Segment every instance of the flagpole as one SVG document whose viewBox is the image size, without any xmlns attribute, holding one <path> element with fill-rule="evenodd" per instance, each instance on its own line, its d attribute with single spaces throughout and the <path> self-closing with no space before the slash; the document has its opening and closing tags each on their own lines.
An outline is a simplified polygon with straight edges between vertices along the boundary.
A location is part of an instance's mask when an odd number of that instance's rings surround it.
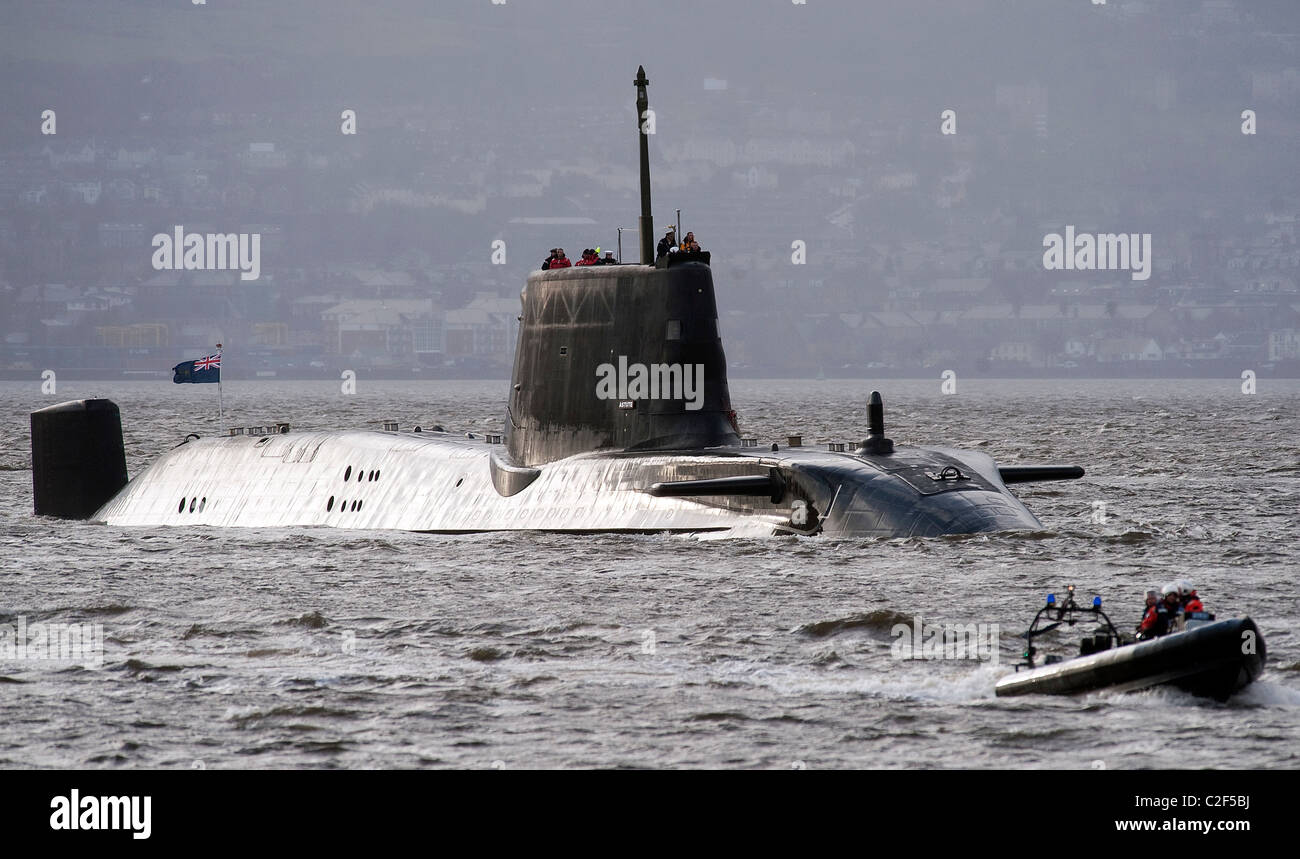
<svg viewBox="0 0 1300 859">
<path fill-rule="evenodd" d="M 217 343 L 218 370 L 219 412 L 219 429 L 222 434 L 225 434 L 224 417 L 224 411 L 223 394 L 221 378 L 221 371 L 222 343 Z"/>
</svg>

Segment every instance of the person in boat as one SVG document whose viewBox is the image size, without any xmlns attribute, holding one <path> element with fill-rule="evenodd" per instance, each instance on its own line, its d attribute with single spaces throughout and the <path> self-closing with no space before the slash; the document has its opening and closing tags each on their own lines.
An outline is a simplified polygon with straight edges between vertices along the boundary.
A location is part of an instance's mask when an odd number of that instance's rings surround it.
<svg viewBox="0 0 1300 859">
<path fill-rule="evenodd" d="M 677 245 L 675 237 L 675 225 L 669 225 L 664 237 L 657 245 L 656 259 L 662 258 L 668 254 L 677 250 Z"/>
<path fill-rule="evenodd" d="M 681 244 L 680 250 L 684 252 L 700 252 L 701 248 L 694 236 L 693 232 L 688 231 Z"/>
<path fill-rule="evenodd" d="M 550 267 L 552 262 L 556 259 L 558 250 L 557 248 L 552 248 L 546 260 L 542 263 L 541 268 L 543 270 L 548 270 Z"/>
<path fill-rule="evenodd" d="M 1197 591 L 1192 583 L 1186 580 L 1179 581 L 1179 583 L 1182 605 L 1181 606 L 1184 616 L 1198 612 L 1204 612 L 1205 608 L 1203 603 L 1198 596 Z"/>
<path fill-rule="evenodd" d="M 1162 587 L 1162 594 L 1161 603 L 1168 616 L 1168 631 L 1176 631 L 1183 629 L 1182 596 L 1178 583 L 1171 582 Z"/>
<path fill-rule="evenodd" d="M 591 257 L 592 252 L 591 249 L 584 249 L 579 260 L 574 265 L 575 267 L 580 266 L 588 266 L 592 264 Z"/>
<path fill-rule="evenodd" d="M 570 267 L 572 264 L 565 255 L 563 248 L 557 248 L 555 258 L 551 260 L 549 268 L 559 268 Z"/>
<path fill-rule="evenodd" d="M 618 263 L 613 251 L 605 251 L 604 256 L 600 261 L 600 264 L 607 265 L 617 265 Z"/>
<path fill-rule="evenodd" d="M 1169 617 L 1168 612 L 1155 590 L 1147 590 L 1146 595 L 1146 602 L 1144 612 L 1141 620 L 1137 626 L 1137 636 L 1140 641 L 1161 636 L 1167 633 L 1169 629 Z"/>
</svg>

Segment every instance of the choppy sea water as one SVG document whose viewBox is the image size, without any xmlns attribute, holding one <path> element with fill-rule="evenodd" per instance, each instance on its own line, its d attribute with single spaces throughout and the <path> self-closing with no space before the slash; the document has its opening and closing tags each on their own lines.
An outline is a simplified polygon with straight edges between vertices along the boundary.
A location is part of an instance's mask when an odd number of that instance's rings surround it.
<svg viewBox="0 0 1300 859">
<path fill-rule="evenodd" d="M 60 383 L 58 396 L 41 396 L 39 383 L 0 383 L 0 624 L 101 624 L 104 644 L 102 666 L 0 658 L 0 767 L 809 767 L 1286 767 L 1300 765 L 1300 507 L 1300 382 L 1260 379 L 1257 394 L 1242 395 L 1239 381 L 969 381 L 945 397 L 937 380 L 882 382 L 888 434 L 899 443 L 939 443 L 984 450 L 1002 463 L 1065 462 L 1087 467 L 1084 480 L 1016 489 L 1046 527 L 1039 533 L 887 541 L 528 534 L 448 536 L 324 529 L 282 530 L 129 529 L 37 519 L 31 513 L 29 411 L 61 400 L 106 395 L 122 406 L 131 475 L 188 433 L 215 431 L 215 387 L 149 383 Z M 1135 621 L 1143 590 L 1174 578 L 1190 578 L 1219 617 L 1250 614 L 1266 637 L 1269 660 L 1263 680 L 1224 705 L 1174 691 L 996 699 L 993 684 L 1019 657 L 1022 631 L 1048 590 L 1100 592 L 1116 620 Z M 376 427 L 385 419 L 481 432 L 502 430 L 505 382 L 366 382 L 346 397 L 335 382 L 250 382 L 225 385 L 225 403 L 235 425 L 287 420 L 301 428 Z M 731 382 L 743 430 L 767 442 L 801 431 L 807 444 L 862 437 L 868 385 L 839 381 Z M 894 626 L 917 623 L 999 625 L 999 661 L 898 660 L 891 653 Z"/>
</svg>

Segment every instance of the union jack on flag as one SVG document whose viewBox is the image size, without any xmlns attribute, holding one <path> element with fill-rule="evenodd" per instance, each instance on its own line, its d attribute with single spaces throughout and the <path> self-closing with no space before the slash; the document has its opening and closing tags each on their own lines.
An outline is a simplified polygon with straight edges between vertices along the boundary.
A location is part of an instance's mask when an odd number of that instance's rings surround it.
<svg viewBox="0 0 1300 859">
<path fill-rule="evenodd" d="M 221 355 L 217 354 L 192 361 L 182 362 L 173 368 L 174 376 L 173 383 L 203 383 L 220 382 Z"/>
</svg>

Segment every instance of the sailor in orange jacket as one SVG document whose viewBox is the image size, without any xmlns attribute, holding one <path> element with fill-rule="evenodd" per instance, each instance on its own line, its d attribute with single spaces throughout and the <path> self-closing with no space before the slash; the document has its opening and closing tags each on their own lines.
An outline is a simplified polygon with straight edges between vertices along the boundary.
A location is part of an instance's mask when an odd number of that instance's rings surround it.
<svg viewBox="0 0 1300 859">
<path fill-rule="evenodd" d="M 1182 610 L 1184 615 L 1194 612 L 1204 612 L 1205 608 L 1197 593 L 1197 591 L 1192 583 L 1186 580 L 1181 580 L 1179 584 L 1182 602 Z"/>
<path fill-rule="evenodd" d="M 1142 639 L 1153 638 L 1165 634 L 1168 630 L 1168 615 L 1155 590 L 1147 590 L 1146 595 L 1146 605 L 1142 618 L 1137 627 L 1138 637 Z"/>
</svg>

